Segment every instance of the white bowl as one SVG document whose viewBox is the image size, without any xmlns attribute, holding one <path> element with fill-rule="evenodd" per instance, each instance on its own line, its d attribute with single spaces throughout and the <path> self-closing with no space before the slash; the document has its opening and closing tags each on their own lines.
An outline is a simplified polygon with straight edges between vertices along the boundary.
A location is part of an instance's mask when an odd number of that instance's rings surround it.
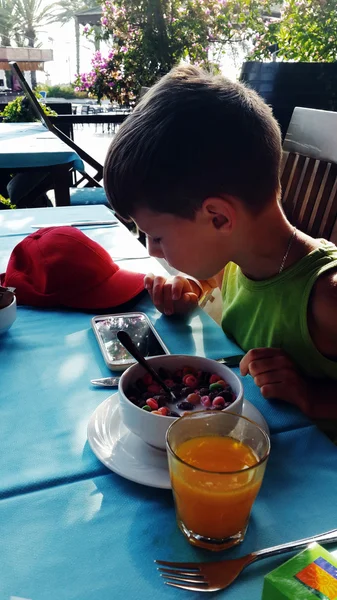
<svg viewBox="0 0 337 600">
<path fill-rule="evenodd" d="M 147 443 L 157 448 L 165 449 L 165 440 L 166 432 L 169 426 L 177 417 L 169 417 L 153 414 L 142 409 L 137 406 L 128 399 L 125 392 L 136 380 L 145 374 L 145 370 L 137 363 L 128 368 L 121 376 L 118 389 L 119 393 L 120 413 L 121 419 L 127 428 L 142 439 Z M 185 366 L 190 366 L 197 370 L 200 369 L 221 376 L 231 387 L 236 396 L 236 400 L 225 410 L 241 415 L 243 400 L 243 388 L 240 379 L 227 367 L 213 360 L 201 357 L 185 355 L 166 355 L 148 358 L 147 360 L 156 371 L 160 367 L 166 368 L 170 371 L 174 371 Z"/>
<path fill-rule="evenodd" d="M 16 318 L 16 298 L 14 295 L 14 298 L 12 302 L 9 306 L 0 309 L 0 336 L 4 333 L 11 327 L 14 322 Z"/>
</svg>

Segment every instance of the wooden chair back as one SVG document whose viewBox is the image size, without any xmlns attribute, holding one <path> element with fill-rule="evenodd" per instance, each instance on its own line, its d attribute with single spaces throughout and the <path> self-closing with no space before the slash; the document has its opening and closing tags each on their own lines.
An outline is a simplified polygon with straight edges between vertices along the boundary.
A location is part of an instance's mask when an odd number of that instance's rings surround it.
<svg viewBox="0 0 337 600">
<path fill-rule="evenodd" d="M 294 111 L 283 146 L 284 152 L 281 175 L 282 195 L 282 202 L 288 219 L 301 230 L 315 237 L 323 237 L 327 239 L 334 239 L 337 233 L 337 113 L 333 112 L 302 108 L 297 107 Z"/>
</svg>

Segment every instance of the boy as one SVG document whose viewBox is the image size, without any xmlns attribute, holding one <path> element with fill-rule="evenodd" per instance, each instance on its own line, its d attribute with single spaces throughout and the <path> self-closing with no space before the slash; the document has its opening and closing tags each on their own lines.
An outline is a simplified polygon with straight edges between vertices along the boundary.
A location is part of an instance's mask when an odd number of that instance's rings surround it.
<svg viewBox="0 0 337 600">
<path fill-rule="evenodd" d="M 222 286 L 223 304 L 222 328 L 247 352 L 240 365 L 242 375 L 251 374 L 265 398 L 276 398 L 296 405 L 311 418 L 337 418 L 337 248 L 327 241 L 314 239 L 294 228 L 287 220 L 280 205 L 280 184 L 279 177 L 282 148 L 279 128 L 269 108 L 255 92 L 221 77 L 215 77 L 191 66 L 179 66 L 161 79 L 144 97 L 113 139 L 105 164 L 105 188 L 112 206 L 121 217 L 133 220 L 147 236 L 149 253 L 153 256 L 165 258 L 173 267 L 201 282 L 181 276 L 167 279 L 150 275 L 145 278 L 145 284 L 157 308 L 166 315 L 193 310 L 203 292 L 217 285 Z"/>
</svg>

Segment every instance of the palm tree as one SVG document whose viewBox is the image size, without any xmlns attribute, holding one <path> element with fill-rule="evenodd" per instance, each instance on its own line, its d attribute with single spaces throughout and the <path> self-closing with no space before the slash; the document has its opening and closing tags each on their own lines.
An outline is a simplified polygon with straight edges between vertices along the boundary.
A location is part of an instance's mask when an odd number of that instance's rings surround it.
<svg viewBox="0 0 337 600">
<path fill-rule="evenodd" d="M 99 0 L 60 0 L 57 4 L 59 10 L 56 20 L 62 24 L 68 23 L 71 19 L 74 19 L 75 25 L 76 54 L 76 68 L 78 74 L 80 70 L 80 39 L 79 26 L 75 15 L 79 12 L 88 9 L 95 8 L 99 5 Z"/>
<path fill-rule="evenodd" d="M 13 19 L 13 15 L 15 0 L 0 0 L 0 45 L 6 47 L 11 45 L 11 40 L 14 24 Z"/>
<path fill-rule="evenodd" d="M 16 0 L 0 0 L 0 45 L 6 47 L 11 46 L 11 42 L 16 33 L 16 26 L 15 19 L 13 18 L 16 8 Z M 11 71 L 5 70 L 6 83 L 7 87 L 11 88 L 12 84 L 12 76 Z"/>
<path fill-rule="evenodd" d="M 43 0 L 15 0 L 16 8 L 14 18 L 17 27 L 18 35 L 26 40 L 28 47 L 35 48 L 37 43 L 39 30 L 44 26 L 55 21 L 55 3 L 44 5 Z M 36 71 L 31 71 L 31 83 L 33 88 L 35 88 L 37 84 L 36 77 Z"/>
</svg>

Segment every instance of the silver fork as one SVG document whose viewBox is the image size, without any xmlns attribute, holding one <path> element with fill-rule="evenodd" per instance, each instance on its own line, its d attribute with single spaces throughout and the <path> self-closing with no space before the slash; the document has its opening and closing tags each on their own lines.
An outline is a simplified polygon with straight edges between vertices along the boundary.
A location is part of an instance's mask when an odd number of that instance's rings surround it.
<svg viewBox="0 0 337 600">
<path fill-rule="evenodd" d="M 194 562 L 170 562 L 157 560 L 154 562 L 162 566 L 158 568 L 161 576 L 165 579 L 165 584 L 170 586 L 192 591 L 205 592 L 211 592 L 221 590 L 226 588 L 235 580 L 245 567 L 254 562 L 265 558 L 284 553 L 298 550 L 305 547 L 312 542 L 323 543 L 330 543 L 337 542 L 337 528 L 325 533 L 253 552 L 241 558 L 211 562 L 200 563 Z"/>
</svg>

